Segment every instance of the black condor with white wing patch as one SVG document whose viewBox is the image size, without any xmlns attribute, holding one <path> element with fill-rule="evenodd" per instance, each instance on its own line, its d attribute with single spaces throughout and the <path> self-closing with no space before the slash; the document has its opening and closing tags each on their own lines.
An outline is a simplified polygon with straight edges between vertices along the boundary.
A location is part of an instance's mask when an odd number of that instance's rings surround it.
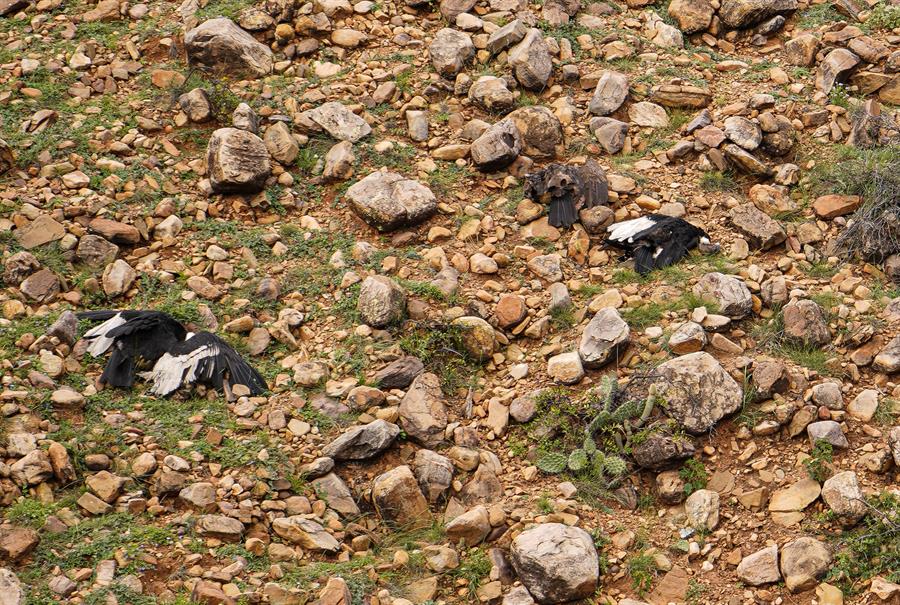
<svg viewBox="0 0 900 605">
<path fill-rule="evenodd" d="M 719 245 L 710 243 L 709 235 L 703 230 L 680 218 L 657 214 L 652 214 L 640 218 L 616 223 L 608 227 L 607 243 L 624 251 L 626 255 L 634 257 L 635 270 L 642 275 L 675 264 L 695 248 L 705 253 L 714 253 L 719 251 Z"/>
<path fill-rule="evenodd" d="M 85 333 L 84 337 L 89 343 L 87 350 L 93 357 L 98 357 L 111 350 L 111 354 L 99 381 L 114 387 L 129 388 L 133 385 L 136 370 L 149 368 L 176 344 L 184 340 L 187 330 L 181 323 L 165 313 L 156 311 L 136 310 L 116 311 L 112 310 L 82 312 L 77 314 L 78 319 L 102 322 Z"/>
<path fill-rule="evenodd" d="M 227 397 L 231 399 L 230 387 L 239 384 L 246 386 L 252 395 L 259 395 L 267 390 L 265 379 L 238 354 L 234 349 L 218 336 L 208 332 L 202 332 L 188 335 L 186 339 L 173 345 L 168 352 L 161 356 L 150 371 L 142 374 L 144 378 L 153 383 L 149 392 L 161 396 L 167 396 L 182 386 L 197 384 L 203 384 L 225 392 Z"/>
</svg>

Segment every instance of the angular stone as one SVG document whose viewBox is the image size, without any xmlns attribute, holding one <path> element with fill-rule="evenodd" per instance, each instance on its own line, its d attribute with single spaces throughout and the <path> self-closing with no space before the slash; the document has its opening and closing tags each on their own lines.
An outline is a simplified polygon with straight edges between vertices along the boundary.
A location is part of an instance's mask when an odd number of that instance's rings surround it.
<svg viewBox="0 0 900 605">
<path fill-rule="evenodd" d="M 736 569 L 736 575 L 743 582 L 752 586 L 757 586 L 780 581 L 781 575 L 778 565 L 778 549 L 777 545 L 772 545 L 749 555 L 743 558 Z"/>
<path fill-rule="evenodd" d="M 508 52 L 508 63 L 513 70 L 516 80 L 525 88 L 529 90 L 541 90 L 546 86 L 552 72 L 552 62 L 550 53 L 546 43 L 543 38 L 543 33 L 538 28 L 532 28 L 526 34 L 522 40 Z"/>
<path fill-rule="evenodd" d="M 185 47 L 189 63 L 202 65 L 222 73 L 237 75 L 264 76 L 272 72 L 273 56 L 271 49 L 257 41 L 249 34 L 226 17 L 218 17 L 209 20 L 190 30 L 184 36 Z"/>
<path fill-rule="evenodd" d="M 783 489 L 774 492 L 771 497 L 769 502 L 768 509 L 771 512 L 789 512 L 802 511 L 818 498 L 821 492 L 818 482 L 810 478 L 804 478 Z"/>
<path fill-rule="evenodd" d="M 510 550 L 512 563 L 519 578 L 537 602 L 543 604 L 552 604 L 586 598 L 593 594 L 598 582 L 598 555 L 590 535 L 580 528 L 567 526 L 560 523 L 544 523 L 522 532 L 513 540 Z"/>
<path fill-rule="evenodd" d="M 835 514 L 840 523 L 847 526 L 856 525 L 866 514 L 865 496 L 860 487 L 856 473 L 852 471 L 846 471 L 834 475 L 823 483 L 821 495 L 823 500 Z"/>
<path fill-rule="evenodd" d="M 506 119 L 498 122 L 486 130 L 476 139 L 472 143 L 470 150 L 472 160 L 479 169 L 485 172 L 495 171 L 506 167 L 514 161 L 522 151 L 522 138 L 513 121 Z"/>
<path fill-rule="evenodd" d="M 818 216 L 825 219 L 831 219 L 853 213 L 861 204 L 862 200 L 861 196 L 851 195 L 828 194 L 817 198 L 813 204 L 813 209 Z"/>
<path fill-rule="evenodd" d="M 670 84 L 656 86 L 651 90 L 650 99 L 653 102 L 665 107 L 678 108 L 700 109 L 708 106 L 712 101 L 712 95 L 708 89 L 690 85 Z"/>
<path fill-rule="evenodd" d="M 413 226 L 425 220 L 435 213 L 437 209 L 436 198 L 430 189 L 415 180 L 409 179 L 399 174 L 385 171 L 378 171 L 370 174 L 350 187 L 346 192 L 346 196 L 355 212 L 369 224 L 382 232 L 391 231 L 404 226 Z"/>
<path fill-rule="evenodd" d="M 508 114 L 507 119 L 511 120 L 520 134 L 522 141 L 522 152 L 534 159 L 551 158 L 561 154 L 564 149 L 564 138 L 563 127 L 559 119 L 550 109 L 542 106 L 531 106 L 520 108 Z"/>
<path fill-rule="evenodd" d="M 469 88 L 468 95 L 469 100 L 485 110 L 502 112 L 510 110 L 515 104 L 515 98 L 512 92 L 508 89 L 505 81 L 501 78 L 487 75 L 479 77 L 477 81 Z"/>
<path fill-rule="evenodd" d="M 207 162 L 211 188 L 218 193 L 251 193 L 261 191 L 271 172 L 271 165 L 268 151 L 264 142 L 253 133 L 235 128 L 221 128 L 213 132 L 207 147 Z"/>
<path fill-rule="evenodd" d="M 670 16 L 675 19 L 682 32 L 689 34 L 705 31 L 709 26 L 715 13 L 715 10 L 708 0 L 672 0 L 667 9 Z"/>
<path fill-rule="evenodd" d="M 584 375 L 584 371 L 580 356 L 577 351 L 565 353 L 559 354 L 549 358 L 547 366 L 547 372 L 550 377 L 556 381 L 563 384 L 574 384 L 580 381 Z"/>
<path fill-rule="evenodd" d="M 340 551 L 340 543 L 317 522 L 297 515 L 275 519 L 272 523 L 272 528 L 277 535 L 291 543 L 299 545 L 305 549 L 315 552 L 323 552 L 334 553 Z"/>
<path fill-rule="evenodd" d="M 431 524 L 431 517 L 427 503 L 409 466 L 403 465 L 390 470 L 376 477 L 372 483 L 372 500 L 377 512 L 383 519 L 401 527 L 416 527 L 427 526 Z"/>
<path fill-rule="evenodd" d="M 195 527 L 197 532 L 200 536 L 216 538 L 225 542 L 233 543 L 239 542 L 244 531 L 244 526 L 240 521 L 234 518 L 221 515 L 202 515 L 197 520 Z"/>
<path fill-rule="evenodd" d="M 371 458 L 379 454 L 388 448 L 400 434 L 400 427 L 384 420 L 379 419 L 365 425 L 354 427 L 345 432 L 323 448 L 322 454 L 336 460 L 363 460 Z"/>
<path fill-rule="evenodd" d="M 373 327 L 382 328 L 402 320 L 406 312 L 407 299 L 405 290 L 390 278 L 380 275 L 366 277 L 361 286 L 357 306 L 362 321 Z"/>
<path fill-rule="evenodd" d="M 848 448 L 849 444 L 840 426 L 836 421 L 829 420 L 814 422 L 807 426 L 807 431 L 811 445 L 815 446 L 815 442 L 821 439 L 826 441 L 834 447 L 841 448 Z"/>
<path fill-rule="evenodd" d="M 827 94 L 831 91 L 835 84 L 846 79 L 850 71 L 859 64 L 860 58 L 851 51 L 842 48 L 838 48 L 831 51 L 820 64 L 816 76 L 816 87 L 823 92 Z"/>
<path fill-rule="evenodd" d="M 326 502 L 329 507 L 345 517 L 354 517 L 359 515 L 360 511 L 349 489 L 342 479 L 337 475 L 333 473 L 329 473 L 312 481 L 311 484 L 317 495 Z"/>
<path fill-rule="evenodd" d="M 628 110 L 628 114 L 631 121 L 638 126 L 654 128 L 664 128 L 668 126 L 669 120 L 665 110 L 662 106 L 646 101 L 641 101 L 630 106 Z"/>
<path fill-rule="evenodd" d="M 743 281 L 733 276 L 711 271 L 700 278 L 693 288 L 693 293 L 703 299 L 715 302 L 718 307 L 718 312 L 732 319 L 740 319 L 749 314 L 752 309 L 752 300 L 749 290 Z"/>
<path fill-rule="evenodd" d="M 343 104 L 337 101 L 332 101 L 323 104 L 303 114 L 322 128 L 331 136 L 336 139 L 353 143 L 357 142 L 371 133 L 371 128 L 367 122 Z"/>
<path fill-rule="evenodd" d="M 657 376 L 654 380 L 659 393 L 668 403 L 667 413 L 689 432 L 694 434 L 708 431 L 713 428 L 718 421 L 739 409 L 742 404 L 743 396 L 741 387 L 711 355 L 701 351 L 676 358 L 661 364 L 656 371 Z"/>
<path fill-rule="evenodd" d="M 785 336 L 791 341 L 810 347 L 819 347 L 831 342 L 831 333 L 826 319 L 824 310 L 814 301 L 807 299 L 795 299 L 783 308 L 783 319 Z"/>
<path fill-rule="evenodd" d="M 732 209 L 730 213 L 731 222 L 748 240 L 751 245 L 762 250 L 766 250 L 784 242 L 787 237 L 786 233 L 779 223 L 758 209 L 752 204 L 744 204 Z"/>
<path fill-rule="evenodd" d="M 616 357 L 627 345 L 630 335 L 629 326 L 621 317 L 616 309 L 608 308 L 598 311 L 583 331 L 578 351 L 583 365 L 588 368 L 597 368 L 601 367 Z"/>
<path fill-rule="evenodd" d="M 452 79 L 458 73 L 462 71 L 464 67 L 475 55 L 475 48 L 469 35 L 463 32 L 448 28 L 443 28 L 436 33 L 428 50 L 434 67 L 441 76 Z"/>
<path fill-rule="evenodd" d="M 747 28 L 762 22 L 778 14 L 793 11 L 798 8 L 798 0 L 723 0 L 718 15 L 724 25 L 729 28 L 736 29 Z"/>
<path fill-rule="evenodd" d="M 781 550 L 780 567 L 787 589 L 794 593 L 800 592 L 814 588 L 818 579 L 826 573 L 832 561 L 832 556 L 828 547 L 823 543 L 811 537 L 801 537 L 785 545 Z"/>
<path fill-rule="evenodd" d="M 601 73 L 588 108 L 590 113 L 600 116 L 607 116 L 619 109 L 624 102 L 628 95 L 629 85 L 627 76 L 618 72 L 606 70 Z"/>
<path fill-rule="evenodd" d="M 454 473 L 453 463 L 447 457 L 427 449 L 418 449 L 411 468 L 425 496 L 430 503 L 435 503 L 439 501 L 445 496 L 451 485 Z"/>
</svg>

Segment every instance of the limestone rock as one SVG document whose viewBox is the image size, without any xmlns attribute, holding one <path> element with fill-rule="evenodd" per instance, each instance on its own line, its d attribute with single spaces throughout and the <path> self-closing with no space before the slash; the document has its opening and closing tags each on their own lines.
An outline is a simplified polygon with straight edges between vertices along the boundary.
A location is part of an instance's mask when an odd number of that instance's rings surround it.
<svg viewBox="0 0 900 605">
<path fill-rule="evenodd" d="M 715 302 L 718 306 L 718 312 L 733 319 L 740 319 L 748 315 L 752 309 L 752 300 L 749 290 L 742 280 L 732 276 L 716 272 L 706 274 L 700 278 L 693 288 L 693 293 L 703 299 Z"/>
<path fill-rule="evenodd" d="M 433 64 L 437 72 L 444 77 L 452 79 L 458 73 L 462 71 L 464 67 L 475 55 L 475 48 L 469 35 L 463 32 L 448 28 L 437 31 L 429 48 L 429 53 Z"/>
<path fill-rule="evenodd" d="M 546 86 L 552 72 L 552 62 L 550 53 L 546 43 L 543 38 L 543 33 L 538 28 L 532 28 L 526 34 L 522 40 L 508 52 L 508 62 L 514 73 L 516 80 L 525 88 L 529 90 L 541 90 Z"/>
<path fill-rule="evenodd" d="M 440 379 L 432 373 L 423 373 L 415 379 L 400 403 L 398 411 L 401 425 L 409 437 L 427 447 L 434 447 L 442 442 L 445 428 L 448 422 L 448 416 L 440 383 Z"/>
<path fill-rule="evenodd" d="M 429 188 L 415 180 L 409 179 L 397 173 L 382 171 L 377 171 L 370 174 L 350 187 L 346 192 L 346 196 L 355 212 L 369 224 L 382 232 L 391 231 L 401 227 L 415 225 L 430 217 L 437 209 L 436 198 Z"/>
<path fill-rule="evenodd" d="M 512 120 L 504 119 L 490 127 L 476 139 L 472 143 L 470 150 L 472 160 L 479 169 L 486 172 L 502 169 L 512 163 L 522 151 L 522 137 Z"/>
<path fill-rule="evenodd" d="M 752 586 L 757 586 L 777 582 L 781 579 L 778 563 L 778 549 L 777 545 L 772 545 L 749 555 L 743 558 L 736 569 L 736 574 L 741 581 Z"/>
<path fill-rule="evenodd" d="M 381 328 L 401 321 L 405 315 L 407 299 L 405 290 L 390 278 L 380 275 L 374 275 L 366 278 L 361 285 L 357 307 L 363 322 L 373 327 Z"/>
<path fill-rule="evenodd" d="M 560 523 L 544 523 L 522 532 L 513 541 L 510 549 L 511 559 L 519 578 L 537 602 L 543 604 L 553 604 L 587 598 L 596 590 L 599 572 L 597 551 L 589 534 L 580 528 L 567 526 Z"/>
<path fill-rule="evenodd" d="M 673 0 L 668 7 L 668 14 L 675 19 L 682 32 L 689 34 L 705 31 L 709 26 L 715 13 L 713 6 L 706 0 Z"/>
<path fill-rule="evenodd" d="M 425 496 L 430 503 L 436 503 L 444 497 L 451 485 L 454 473 L 454 466 L 450 459 L 431 450 L 425 449 L 418 449 L 411 468 Z"/>
<path fill-rule="evenodd" d="M 810 347 L 819 347 L 831 342 L 831 336 L 824 310 L 814 301 L 807 299 L 795 299 L 783 308 L 783 318 L 785 335 L 789 340 Z"/>
<path fill-rule="evenodd" d="M 599 310 L 586 327 L 583 332 L 578 351 L 583 365 L 588 368 L 599 368 L 615 358 L 618 354 L 628 343 L 630 334 L 628 325 L 613 307 Z"/>
<path fill-rule="evenodd" d="M 323 448 L 322 454 L 336 460 L 364 460 L 376 456 L 388 448 L 400 434 L 400 427 L 384 420 L 379 419 L 365 425 L 354 427 L 345 432 Z"/>
<path fill-rule="evenodd" d="M 846 471 L 834 475 L 824 482 L 822 489 L 822 498 L 834 513 L 842 524 L 852 526 L 861 520 L 866 514 L 865 497 L 859 485 L 856 473 L 852 471 Z"/>
<path fill-rule="evenodd" d="M 522 152 L 534 159 L 551 158 L 561 155 L 564 148 L 564 138 L 563 127 L 559 119 L 550 109 L 542 106 L 531 106 L 517 109 L 508 115 L 506 119 L 511 120 L 520 134 L 522 142 Z"/>
<path fill-rule="evenodd" d="M 614 71 L 607 70 L 602 72 L 595 88 L 593 96 L 588 107 L 590 113 L 600 116 L 607 116 L 618 110 L 628 96 L 629 86 L 627 75 Z"/>
<path fill-rule="evenodd" d="M 781 550 L 780 567 L 787 588 L 794 593 L 812 589 L 816 584 L 818 579 L 826 573 L 832 561 L 832 556 L 828 547 L 820 541 L 810 537 L 802 537 L 785 545 Z"/>
<path fill-rule="evenodd" d="M 213 191 L 220 193 L 250 193 L 262 190 L 271 172 L 269 153 L 264 142 L 256 135 L 247 131 L 234 128 L 221 128 L 213 132 L 208 144 L 207 153 L 207 161 L 210 183 Z"/>
<path fill-rule="evenodd" d="M 857 55 L 850 51 L 842 48 L 838 48 L 831 51 L 820 64 L 816 76 L 816 87 L 823 92 L 827 94 L 831 91 L 835 84 L 846 79 L 849 72 L 860 63 L 860 59 Z"/>
<path fill-rule="evenodd" d="M 734 29 L 740 29 L 747 28 L 762 22 L 775 15 L 796 10 L 798 6 L 797 0 L 723 0 L 719 9 L 718 16 L 726 27 Z"/>
<path fill-rule="evenodd" d="M 712 429 L 719 420 L 741 408 L 743 395 L 741 387 L 724 369 L 714 357 L 702 351 L 682 356 L 668 361 L 660 365 L 656 372 L 658 376 L 654 381 L 657 386 L 659 394 L 668 401 L 668 414 L 681 424 L 691 433 L 701 433 Z"/>
<path fill-rule="evenodd" d="M 186 33 L 184 39 L 188 62 L 194 64 L 198 64 L 219 72 L 236 75 L 266 76 L 273 70 L 273 56 L 270 49 L 257 41 L 249 34 L 226 17 L 218 17 L 204 22 Z"/>
<path fill-rule="evenodd" d="M 357 142 L 371 133 L 371 128 L 367 122 L 343 104 L 337 101 L 330 101 L 302 114 L 324 129 L 331 136 L 336 139 L 353 143 Z"/>
<path fill-rule="evenodd" d="M 317 522 L 297 515 L 287 517 L 277 518 L 272 523 L 272 528 L 277 535 L 291 543 L 297 544 L 307 550 L 334 553 L 340 550 L 340 543 Z"/>
</svg>

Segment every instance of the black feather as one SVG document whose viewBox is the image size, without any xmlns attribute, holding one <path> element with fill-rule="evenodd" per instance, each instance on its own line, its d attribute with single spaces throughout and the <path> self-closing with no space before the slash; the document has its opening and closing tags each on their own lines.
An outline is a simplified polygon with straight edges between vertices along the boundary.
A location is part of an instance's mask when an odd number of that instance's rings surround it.
<svg viewBox="0 0 900 605">
<path fill-rule="evenodd" d="M 577 215 L 575 205 L 571 193 L 562 197 L 556 197 L 551 200 L 548 220 L 550 225 L 557 227 L 570 228 L 577 220 Z"/>
</svg>

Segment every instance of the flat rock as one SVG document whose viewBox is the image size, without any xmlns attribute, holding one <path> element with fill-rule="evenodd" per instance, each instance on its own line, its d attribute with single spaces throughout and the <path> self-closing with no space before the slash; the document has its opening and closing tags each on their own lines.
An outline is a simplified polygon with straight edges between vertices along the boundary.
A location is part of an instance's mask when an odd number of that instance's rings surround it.
<svg viewBox="0 0 900 605">
<path fill-rule="evenodd" d="M 735 228 L 739 230 L 753 247 L 764 250 L 771 248 L 785 241 L 787 235 L 779 223 L 761 211 L 752 204 L 744 204 L 734 208 L 730 212 L 730 219 Z"/>
<path fill-rule="evenodd" d="M 439 377 L 431 373 L 423 373 L 414 380 L 401 401 L 398 409 L 400 424 L 409 437 L 427 447 L 435 447 L 443 441 L 444 430 L 448 422 L 448 416 Z"/>
<path fill-rule="evenodd" d="M 338 101 L 330 101 L 304 113 L 304 115 L 317 124 L 335 139 L 355 143 L 371 133 L 371 128 L 367 122 Z"/>
<path fill-rule="evenodd" d="M 743 558 L 737 567 L 736 574 L 741 581 L 752 586 L 758 586 L 778 582 L 781 578 L 778 563 L 778 548 L 775 544 L 751 554 Z"/>
<path fill-rule="evenodd" d="M 379 419 L 365 425 L 354 427 L 348 430 L 323 448 L 322 454 L 336 460 L 365 460 L 378 455 L 390 446 L 400 433 L 400 427 L 384 420 Z"/>
<path fill-rule="evenodd" d="M 588 368 L 599 368 L 615 358 L 628 343 L 630 335 L 629 326 L 621 317 L 616 309 L 606 308 L 597 312 L 583 331 L 578 350 L 583 365 Z"/>
<path fill-rule="evenodd" d="M 470 36 L 463 32 L 448 28 L 443 28 L 436 33 L 432 42 L 428 49 L 432 63 L 438 73 L 443 76 L 451 79 L 456 76 L 475 55 L 475 47 Z"/>
<path fill-rule="evenodd" d="M 372 482 L 372 501 L 380 517 L 400 527 L 414 527 L 429 526 L 432 522 L 427 501 L 421 491 L 414 475 L 408 466 L 402 465 L 388 471 L 374 478 Z"/>
<path fill-rule="evenodd" d="M 408 226 L 413 226 L 425 220 L 435 213 L 437 209 L 436 198 L 429 188 L 415 180 L 407 178 L 397 173 L 382 171 L 375 171 L 353 185 L 346 191 L 346 196 L 355 212 L 366 222 L 380 231 L 385 232 Z"/>
<path fill-rule="evenodd" d="M 819 578 L 827 572 L 832 560 L 831 552 L 825 544 L 811 537 L 801 537 L 787 544 L 781 549 L 780 564 L 781 573 L 784 578 L 786 587 L 793 593 L 800 592 L 814 588 Z"/>
</svg>

